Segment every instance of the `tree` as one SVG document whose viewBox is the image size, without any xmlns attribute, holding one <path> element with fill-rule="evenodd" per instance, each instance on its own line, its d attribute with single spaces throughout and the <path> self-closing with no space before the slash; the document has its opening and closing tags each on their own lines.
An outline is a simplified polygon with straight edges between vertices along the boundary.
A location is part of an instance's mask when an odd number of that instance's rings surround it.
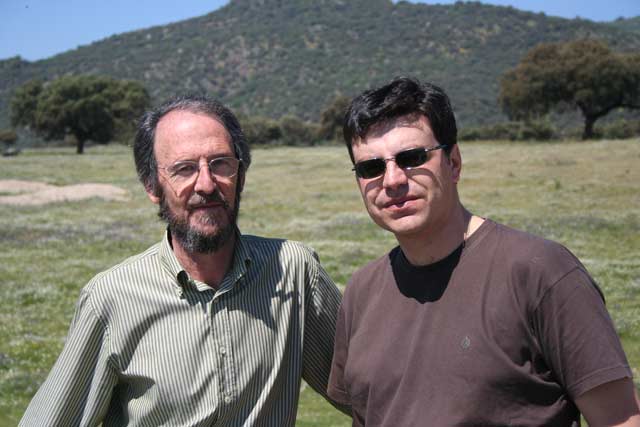
<svg viewBox="0 0 640 427">
<path fill-rule="evenodd" d="M 16 90 L 11 100 L 11 121 L 14 126 L 27 126 L 47 140 L 62 139 L 69 134 L 73 136 L 77 142 L 77 154 L 83 154 L 86 140 L 105 143 L 110 141 L 116 133 L 133 127 L 135 120 L 149 106 L 149 95 L 141 84 L 134 81 L 121 81 L 108 77 L 88 75 L 66 76 L 47 83 L 32 80 Z"/>
<path fill-rule="evenodd" d="M 587 39 L 562 43 L 541 44 L 529 51 L 517 66 L 506 73 L 502 78 L 499 100 L 503 109 L 511 120 L 525 120 L 546 114 L 552 110 L 579 109 L 584 119 L 583 139 L 593 138 L 594 133 L 593 129 L 595 121 L 617 108 L 640 109 L 640 54 L 626 54 L 612 52 L 603 42 Z"/>
<path fill-rule="evenodd" d="M 38 79 L 29 81 L 15 90 L 10 102 L 10 121 L 14 126 L 18 124 L 28 126 L 31 124 L 35 123 L 35 115 L 38 98 L 43 88 L 43 82 Z"/>
<path fill-rule="evenodd" d="M 338 95 L 329 103 L 321 113 L 319 135 L 320 139 L 339 141 L 342 139 L 342 131 L 345 112 L 351 100 L 347 97 L 342 95 Z"/>
</svg>

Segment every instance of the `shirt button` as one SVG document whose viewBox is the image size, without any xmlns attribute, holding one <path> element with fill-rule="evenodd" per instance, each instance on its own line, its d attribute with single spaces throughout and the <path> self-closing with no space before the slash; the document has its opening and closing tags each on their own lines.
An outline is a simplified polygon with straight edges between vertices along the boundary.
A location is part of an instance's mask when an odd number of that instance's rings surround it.
<svg viewBox="0 0 640 427">
<path fill-rule="evenodd" d="M 228 404 L 231 402 L 231 397 L 227 395 L 227 396 L 224 397 L 224 402 Z"/>
<path fill-rule="evenodd" d="M 220 347 L 219 350 L 220 354 L 225 355 L 226 353 L 226 348 L 224 347 Z"/>
</svg>

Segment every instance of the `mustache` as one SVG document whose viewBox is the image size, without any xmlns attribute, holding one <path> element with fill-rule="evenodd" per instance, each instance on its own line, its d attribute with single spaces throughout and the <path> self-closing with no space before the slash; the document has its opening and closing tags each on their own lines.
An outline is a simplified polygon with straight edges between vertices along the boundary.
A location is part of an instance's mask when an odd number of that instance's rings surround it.
<svg viewBox="0 0 640 427">
<path fill-rule="evenodd" d="M 196 193 L 191 196 L 188 201 L 187 206 L 191 208 L 211 203 L 221 203 L 225 208 L 229 208 L 229 204 L 228 202 L 219 190 L 216 189 L 213 193 L 209 194 L 200 194 Z"/>
</svg>

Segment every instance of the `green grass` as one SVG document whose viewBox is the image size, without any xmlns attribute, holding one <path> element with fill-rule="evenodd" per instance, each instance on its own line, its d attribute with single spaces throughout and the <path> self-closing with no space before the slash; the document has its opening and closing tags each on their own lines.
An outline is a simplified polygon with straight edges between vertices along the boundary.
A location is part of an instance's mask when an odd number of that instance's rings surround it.
<svg viewBox="0 0 640 427">
<path fill-rule="evenodd" d="M 0 426 L 16 424 L 34 392 L 45 377 L 61 349 L 79 290 L 94 274 L 158 241 L 164 228 L 135 176 L 131 153 L 125 146 L 89 147 L 85 156 L 76 156 L 71 148 L 31 150 L 13 158 L 0 158 L 0 179 L 23 179 L 62 185 L 83 182 L 116 184 L 129 192 L 125 202 L 106 202 L 96 199 L 34 207 L 0 206 L 0 422 Z M 460 190 L 464 204 L 474 213 L 562 242 L 578 255 L 602 287 L 637 380 L 640 375 L 640 265 L 640 140 L 544 143 L 471 143 L 462 145 L 463 175 Z M 254 163 L 248 175 L 241 206 L 240 225 L 244 233 L 283 237 L 303 241 L 316 249 L 329 274 L 343 288 L 353 270 L 395 246 L 394 237 L 372 224 L 362 205 L 344 147 L 320 147 L 316 148 L 282 148 L 254 151 Z M 302 391 L 298 426 L 347 426 L 351 423 L 307 387 Z"/>
</svg>

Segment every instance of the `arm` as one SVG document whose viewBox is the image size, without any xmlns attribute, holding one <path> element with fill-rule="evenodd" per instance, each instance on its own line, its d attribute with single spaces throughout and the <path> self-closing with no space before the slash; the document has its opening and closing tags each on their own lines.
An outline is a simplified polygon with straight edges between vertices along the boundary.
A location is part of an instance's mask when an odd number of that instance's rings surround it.
<svg viewBox="0 0 640 427">
<path fill-rule="evenodd" d="M 631 378 L 624 378 L 619 380 L 608 382 L 586 392 L 575 399 L 576 404 L 588 423 L 589 427 L 612 427 L 616 426 L 625 427 L 640 427 L 640 401 Z"/>
<path fill-rule="evenodd" d="M 305 300 L 305 321 L 303 355 L 303 377 L 312 388 L 330 402 L 335 407 L 346 414 L 351 415 L 350 407 L 336 403 L 327 396 L 327 388 L 333 352 L 336 318 L 341 300 L 341 293 L 318 262 L 316 261 L 315 271 L 312 275 L 311 286 L 307 288 L 307 292 Z"/>
<path fill-rule="evenodd" d="M 562 278 L 550 289 L 542 300 L 538 308 L 536 322 L 539 340 L 544 350 L 545 359 L 550 365 L 555 376 L 565 389 L 591 427 L 620 426 L 640 426 L 637 401 L 632 380 L 632 373 L 612 321 L 605 307 L 601 293 L 584 270 L 574 269 Z"/>
<path fill-rule="evenodd" d="M 108 362 L 108 333 L 102 322 L 95 314 L 91 306 L 88 293 L 83 292 L 78 302 L 75 315 L 63 350 L 47 378 L 30 403 L 19 425 L 24 426 L 40 426 L 44 425 L 59 426 L 92 426 L 100 424 L 109 406 L 113 387 L 117 380 L 116 372 Z"/>
</svg>

